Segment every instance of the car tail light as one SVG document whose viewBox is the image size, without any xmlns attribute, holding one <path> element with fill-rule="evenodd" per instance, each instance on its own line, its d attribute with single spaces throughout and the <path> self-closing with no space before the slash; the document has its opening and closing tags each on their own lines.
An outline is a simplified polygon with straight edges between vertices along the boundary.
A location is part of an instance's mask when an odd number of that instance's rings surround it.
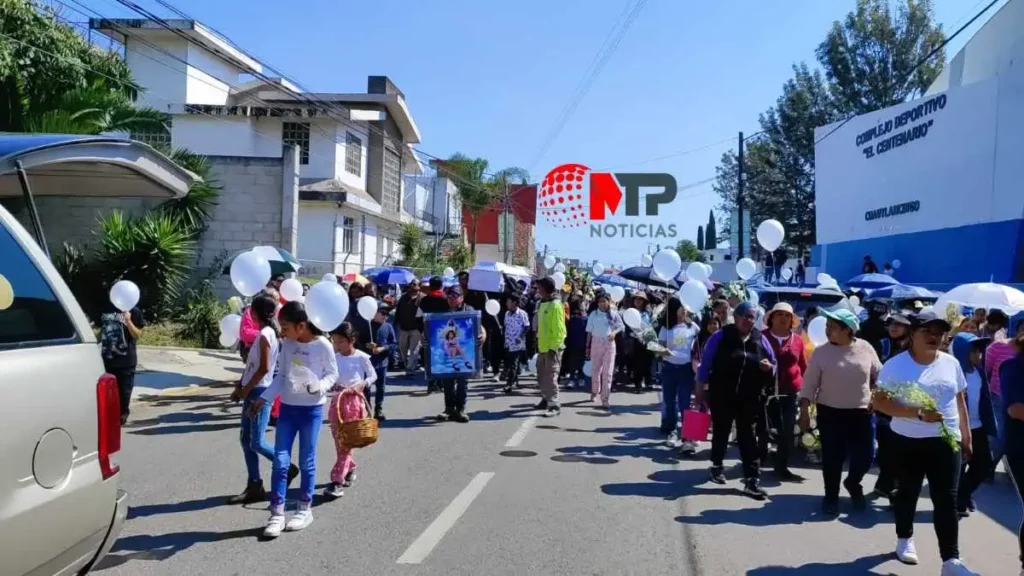
<svg viewBox="0 0 1024 576">
<path fill-rule="evenodd" d="M 107 479 L 118 473 L 119 469 L 116 463 L 112 462 L 112 456 L 119 452 L 121 445 L 121 431 L 119 390 L 116 378 L 109 374 L 105 374 L 100 377 L 97 386 L 98 448 L 98 456 L 103 480 Z"/>
</svg>

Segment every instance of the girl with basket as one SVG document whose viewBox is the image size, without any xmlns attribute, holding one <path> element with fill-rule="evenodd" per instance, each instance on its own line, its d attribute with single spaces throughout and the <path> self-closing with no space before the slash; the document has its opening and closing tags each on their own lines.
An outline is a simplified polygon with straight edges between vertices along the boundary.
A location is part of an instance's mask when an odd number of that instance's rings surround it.
<svg viewBox="0 0 1024 576">
<path fill-rule="evenodd" d="M 376 440 L 377 431 L 376 420 L 369 418 L 369 407 L 364 392 L 377 380 L 376 372 L 369 354 L 356 348 L 356 335 L 353 326 L 349 322 L 344 322 L 331 332 L 339 375 L 333 390 L 336 394 L 332 399 L 329 409 L 329 420 L 336 447 L 337 459 L 330 475 L 330 483 L 324 490 L 324 498 L 335 499 L 344 495 L 344 488 L 352 485 L 356 478 L 355 472 L 356 464 L 352 456 L 353 448 L 365 446 Z"/>
</svg>

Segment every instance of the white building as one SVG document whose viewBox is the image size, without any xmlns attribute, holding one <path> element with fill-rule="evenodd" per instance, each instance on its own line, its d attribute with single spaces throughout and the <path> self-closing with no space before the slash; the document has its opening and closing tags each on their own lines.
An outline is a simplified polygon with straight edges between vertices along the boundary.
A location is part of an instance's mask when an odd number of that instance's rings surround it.
<svg viewBox="0 0 1024 576">
<path fill-rule="evenodd" d="M 990 280 L 1006 283 L 1024 283 L 1024 196 L 1019 185 L 1024 179 L 1024 47 L 1024 0 L 1011 0 L 984 25 L 947 66 L 923 98 L 816 129 L 816 242 L 811 261 L 841 281 L 860 273 L 862 259 L 869 254 L 879 267 L 897 261 L 900 281 L 943 289 L 955 284 Z"/>
<path fill-rule="evenodd" d="M 416 211 L 406 196 L 415 193 L 405 175 L 422 175 L 423 167 L 412 147 L 422 138 L 401 92 L 386 76 L 369 76 L 366 93 L 307 93 L 287 81 L 266 76 L 263 64 L 198 22 L 187 20 L 94 19 L 89 26 L 125 45 L 125 60 L 143 90 L 139 103 L 172 114 L 170 134 L 132 134 L 138 140 L 167 143 L 209 156 L 281 157 L 284 144 L 298 146 L 300 159 L 297 256 L 304 265 L 303 275 L 316 275 L 329 271 L 338 274 L 357 272 L 367 267 L 389 263 L 398 257 L 397 242 L 402 224 L 413 222 L 425 229 L 434 226 L 427 210 Z"/>
</svg>

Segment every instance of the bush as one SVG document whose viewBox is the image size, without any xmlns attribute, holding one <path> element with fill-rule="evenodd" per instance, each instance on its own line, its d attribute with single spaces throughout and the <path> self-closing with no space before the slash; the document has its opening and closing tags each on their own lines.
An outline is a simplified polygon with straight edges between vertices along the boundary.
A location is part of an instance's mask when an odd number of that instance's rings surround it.
<svg viewBox="0 0 1024 576">
<path fill-rule="evenodd" d="M 201 348 L 219 348 L 220 321 L 229 311 L 227 304 L 217 298 L 211 280 L 203 280 L 198 287 L 188 290 L 186 294 L 184 306 L 177 318 L 180 324 L 176 335 L 183 340 L 193 341 Z"/>
</svg>

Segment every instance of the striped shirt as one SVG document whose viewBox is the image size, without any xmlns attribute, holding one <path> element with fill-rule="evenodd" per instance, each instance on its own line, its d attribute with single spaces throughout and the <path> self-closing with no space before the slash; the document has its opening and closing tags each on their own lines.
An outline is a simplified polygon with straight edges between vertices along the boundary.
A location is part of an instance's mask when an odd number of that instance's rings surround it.
<svg viewBox="0 0 1024 576">
<path fill-rule="evenodd" d="M 985 355 L 985 372 L 988 380 L 990 391 L 994 394 L 1001 395 L 999 369 L 1004 361 L 1015 356 L 1016 350 L 1012 341 L 1008 340 L 994 342 L 988 346 Z"/>
</svg>

